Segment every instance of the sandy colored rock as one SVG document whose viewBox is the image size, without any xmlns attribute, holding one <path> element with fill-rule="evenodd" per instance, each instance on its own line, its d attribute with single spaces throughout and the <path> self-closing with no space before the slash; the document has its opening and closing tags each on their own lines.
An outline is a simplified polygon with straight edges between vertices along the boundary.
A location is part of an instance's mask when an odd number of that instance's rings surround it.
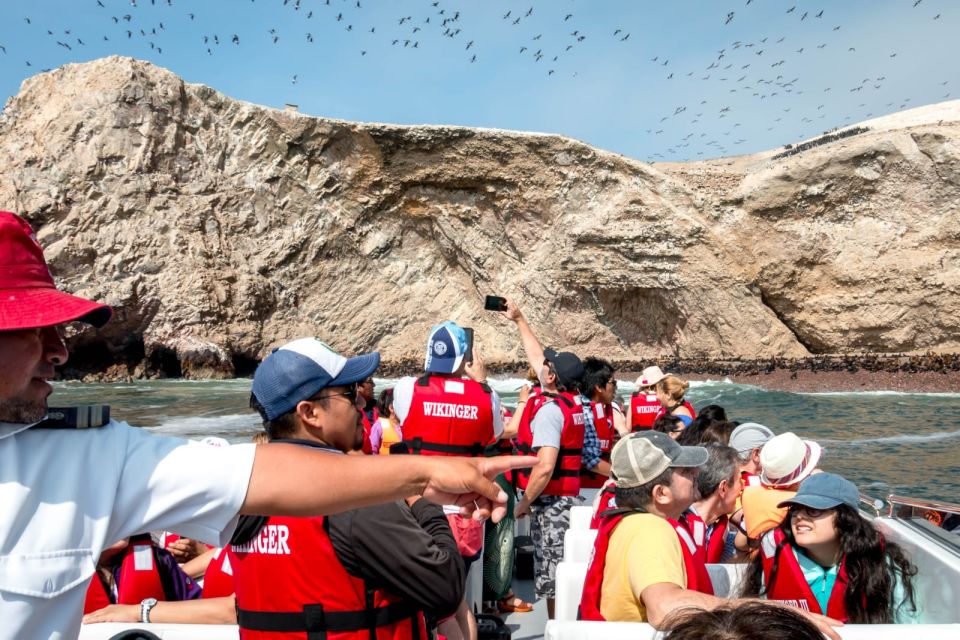
<svg viewBox="0 0 960 640">
<path fill-rule="evenodd" d="M 672 356 L 695 358 L 801 357 L 821 352 L 957 350 L 960 273 L 960 102 L 937 105 L 937 116 L 861 134 L 778 160 L 770 154 L 679 165 L 649 165 L 558 136 L 464 128 L 362 124 L 318 118 L 239 102 L 142 61 L 113 57 L 58 69 L 28 79 L 0 116 L 0 207 L 23 213 L 34 224 L 56 277 L 66 289 L 115 305 L 116 317 L 104 330 L 71 335 L 78 372 L 103 371 L 123 363 L 131 375 L 181 374 L 196 377 L 244 374 L 272 347 L 298 336 L 315 335 L 344 351 L 381 350 L 388 361 L 420 356 L 430 325 L 449 318 L 474 327 L 487 360 L 511 361 L 523 358 L 515 330 L 481 307 L 488 292 L 517 297 L 545 343 L 622 360 Z"/>
</svg>

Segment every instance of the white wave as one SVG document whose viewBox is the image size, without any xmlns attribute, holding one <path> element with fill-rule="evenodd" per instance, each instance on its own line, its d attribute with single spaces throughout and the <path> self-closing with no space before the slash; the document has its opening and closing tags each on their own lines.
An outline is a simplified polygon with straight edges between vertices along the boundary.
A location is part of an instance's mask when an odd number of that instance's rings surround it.
<svg viewBox="0 0 960 640">
<path fill-rule="evenodd" d="M 910 392 L 887 390 L 874 390 L 870 391 L 835 391 L 813 392 L 797 392 L 797 395 L 820 396 L 884 396 L 915 397 L 950 398 L 960 398 L 960 393 L 952 392 Z"/>
<path fill-rule="evenodd" d="M 960 430 L 948 432 L 937 432 L 926 434 L 902 434 L 893 436 L 847 440 L 818 439 L 819 443 L 825 445 L 849 447 L 855 446 L 879 444 L 899 444 L 920 443 L 960 438 Z"/>
<path fill-rule="evenodd" d="M 260 418 L 255 413 L 215 416 L 158 416 L 159 425 L 146 428 L 152 432 L 167 435 L 172 435 L 184 437 L 198 438 L 208 435 L 221 435 L 236 432 L 247 432 L 260 429 L 262 425 Z"/>
</svg>

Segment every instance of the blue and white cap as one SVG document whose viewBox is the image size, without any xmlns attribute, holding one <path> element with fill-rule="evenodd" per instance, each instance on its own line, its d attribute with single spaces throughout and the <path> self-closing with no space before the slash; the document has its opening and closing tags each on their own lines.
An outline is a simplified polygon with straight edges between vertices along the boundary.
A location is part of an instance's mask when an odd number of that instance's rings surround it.
<svg viewBox="0 0 960 640">
<path fill-rule="evenodd" d="M 452 321 L 447 321 L 439 325 L 434 326 L 431 330 L 428 342 L 424 368 L 426 372 L 452 374 L 459 369 L 467 350 L 467 339 L 466 334 L 462 328 Z"/>
<path fill-rule="evenodd" d="M 251 391 L 264 410 L 267 420 L 273 420 L 293 410 L 299 402 L 309 399 L 326 387 L 354 384 L 370 376 L 380 365 L 380 354 L 376 352 L 348 359 L 334 352 L 329 346 L 314 338 L 302 338 L 288 343 L 276 349 L 261 362 L 255 373 Z"/>
</svg>

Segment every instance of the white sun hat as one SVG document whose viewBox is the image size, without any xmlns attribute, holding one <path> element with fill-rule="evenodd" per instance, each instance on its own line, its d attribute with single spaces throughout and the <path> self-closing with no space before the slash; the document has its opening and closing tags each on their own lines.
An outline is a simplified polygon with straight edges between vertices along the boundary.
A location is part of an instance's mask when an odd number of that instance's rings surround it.
<svg viewBox="0 0 960 640">
<path fill-rule="evenodd" d="M 760 452 L 760 462 L 762 469 L 760 476 L 761 482 L 765 485 L 773 487 L 782 487 L 794 484 L 809 476 L 819 463 L 822 453 L 822 447 L 817 443 L 810 440 L 803 440 L 790 431 L 773 437 L 763 446 Z"/>
</svg>

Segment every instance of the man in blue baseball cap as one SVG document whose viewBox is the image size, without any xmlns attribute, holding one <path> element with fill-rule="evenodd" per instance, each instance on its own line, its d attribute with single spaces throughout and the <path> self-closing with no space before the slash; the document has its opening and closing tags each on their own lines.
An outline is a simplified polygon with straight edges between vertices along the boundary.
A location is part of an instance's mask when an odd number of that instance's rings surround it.
<svg viewBox="0 0 960 640">
<path fill-rule="evenodd" d="M 366 632 L 374 619 L 378 634 L 395 635 L 412 628 L 425 635 L 425 615 L 441 619 L 454 613 L 462 600 L 465 571 L 454 539 L 441 508 L 413 495 L 404 500 L 320 517 L 245 517 L 230 548 L 239 627 L 246 632 L 310 632 L 336 625 L 339 632 Z M 363 440 L 362 401 L 357 385 L 372 375 L 381 362 L 378 352 L 346 359 L 315 338 L 303 338 L 286 344 L 269 355 L 255 371 L 250 404 L 259 412 L 272 443 L 287 443 L 328 453 L 331 458 L 359 449 Z M 305 611 L 316 606 L 317 611 L 336 611 L 328 621 Z"/>
</svg>

